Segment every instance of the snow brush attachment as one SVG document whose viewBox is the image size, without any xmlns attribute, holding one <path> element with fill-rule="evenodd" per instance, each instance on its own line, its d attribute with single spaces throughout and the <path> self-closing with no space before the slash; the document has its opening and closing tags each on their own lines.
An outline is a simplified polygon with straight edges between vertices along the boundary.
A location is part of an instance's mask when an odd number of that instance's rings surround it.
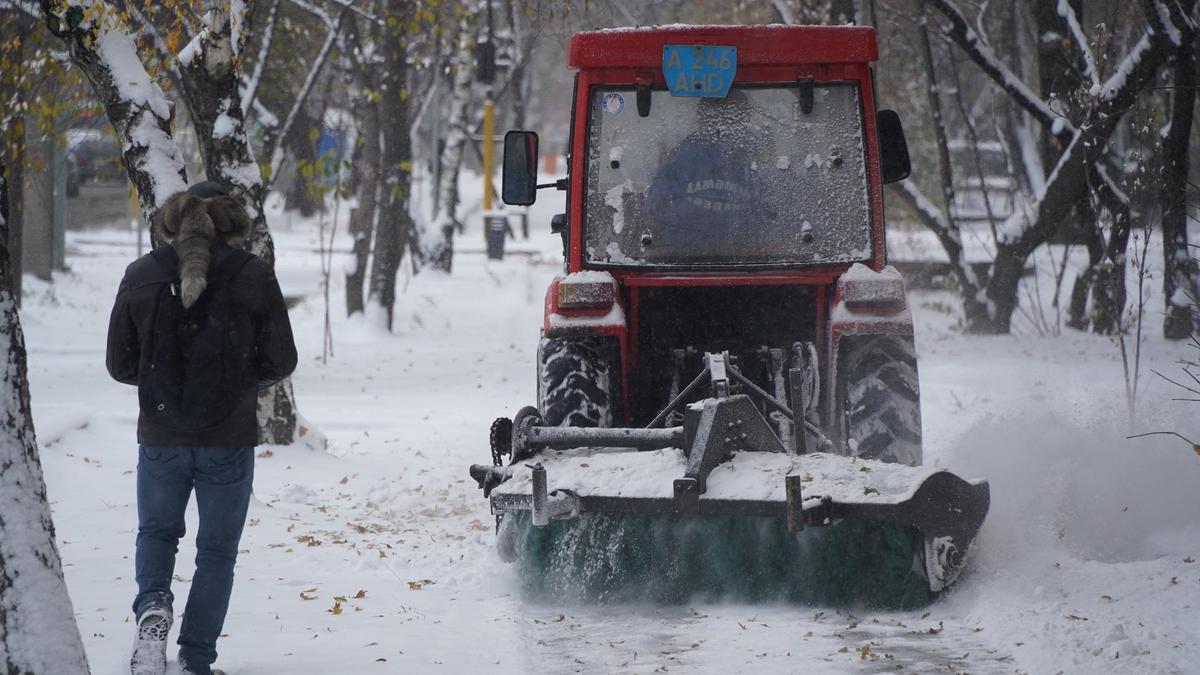
<svg viewBox="0 0 1200 675">
<path fill-rule="evenodd" d="M 470 472 L 489 499 L 492 512 L 502 518 L 497 534 L 501 558 L 517 564 L 526 590 L 536 595 L 607 601 L 683 602 L 693 598 L 744 601 L 780 600 L 837 606 L 903 609 L 925 604 L 956 580 L 989 507 L 989 488 L 985 481 L 966 481 L 946 471 L 859 458 L 828 452 L 803 454 L 803 443 L 778 438 L 748 395 L 728 393 L 725 376 L 741 376 L 714 354 L 708 357 L 714 396 L 684 406 L 682 426 L 662 428 L 590 428 L 546 426 L 536 408 L 525 408 L 512 420 L 493 425 L 492 444 L 510 441 L 510 448 L 493 447 L 493 459 L 511 455 L 509 465 L 473 466 Z M 771 406 L 789 418 L 793 412 L 775 400 Z"/>
</svg>

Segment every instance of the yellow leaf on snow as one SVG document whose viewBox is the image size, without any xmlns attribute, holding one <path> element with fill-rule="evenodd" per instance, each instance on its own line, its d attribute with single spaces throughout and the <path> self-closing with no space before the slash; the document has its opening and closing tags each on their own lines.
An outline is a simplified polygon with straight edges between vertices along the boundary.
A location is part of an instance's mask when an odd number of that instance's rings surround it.
<svg viewBox="0 0 1200 675">
<path fill-rule="evenodd" d="M 302 600 L 315 600 L 318 596 L 316 587 L 313 587 L 300 592 L 299 594 Z"/>
</svg>

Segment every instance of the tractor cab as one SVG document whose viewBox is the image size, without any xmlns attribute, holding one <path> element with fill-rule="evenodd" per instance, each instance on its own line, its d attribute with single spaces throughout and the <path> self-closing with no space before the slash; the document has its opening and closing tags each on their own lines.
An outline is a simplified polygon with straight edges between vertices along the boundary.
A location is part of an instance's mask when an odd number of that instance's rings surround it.
<svg viewBox="0 0 1200 675">
<path fill-rule="evenodd" d="M 830 379 L 814 355 L 835 348 L 830 316 L 840 275 L 856 262 L 878 272 L 886 265 L 881 192 L 883 182 L 905 178 L 910 167 L 899 117 L 892 111 L 876 112 L 871 66 L 877 55 L 873 28 L 809 26 L 747 26 L 609 30 L 574 35 L 570 43 L 569 66 L 577 69 L 567 179 L 537 185 L 537 135 L 513 130 L 505 138 L 503 197 L 508 203 L 531 204 L 539 187 L 556 187 L 567 191 L 567 212 L 555 220 L 565 244 L 566 273 L 551 286 L 547 298 L 545 336 L 590 334 L 606 340 L 621 382 L 614 412 L 618 420 L 645 425 L 661 411 L 678 379 L 699 368 L 704 353 L 729 352 L 763 388 L 772 386 L 770 349 L 779 350 L 783 363 L 808 358 L 814 380 Z M 834 412 L 835 403 L 815 400 L 812 406 L 825 418 Z M 907 325 L 907 314 L 892 312 L 898 324 Z"/>
<path fill-rule="evenodd" d="M 846 267 L 857 261 L 878 269 L 884 265 L 881 184 L 908 175 L 907 151 L 898 118 L 892 111 L 875 112 L 870 64 L 876 57 L 874 29 L 857 27 L 762 26 L 754 27 L 705 27 L 603 31 L 576 35 L 571 41 L 569 65 L 578 69 L 568 167 L 567 270 L 606 269 L 626 274 L 658 271 L 733 272 Z M 531 203 L 535 196 L 530 147 L 536 147 L 536 134 L 510 131 L 505 162 L 505 199 L 511 203 Z"/>
</svg>

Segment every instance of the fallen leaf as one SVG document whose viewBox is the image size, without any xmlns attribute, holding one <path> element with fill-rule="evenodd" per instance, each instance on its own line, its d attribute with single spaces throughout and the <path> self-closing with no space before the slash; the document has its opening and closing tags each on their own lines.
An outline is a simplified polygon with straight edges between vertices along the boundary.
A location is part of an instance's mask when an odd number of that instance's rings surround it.
<svg viewBox="0 0 1200 675">
<path fill-rule="evenodd" d="M 366 597 L 367 592 L 364 590 L 360 590 L 352 597 L 355 599 L 362 599 Z"/>
<path fill-rule="evenodd" d="M 868 486 L 864 486 L 863 491 L 863 495 L 869 495 L 873 494 L 877 495 L 880 494 L 878 489 Z"/>
<path fill-rule="evenodd" d="M 315 600 L 318 596 L 316 587 L 313 587 L 300 592 L 299 595 L 304 600 Z"/>
<path fill-rule="evenodd" d="M 860 648 L 859 653 L 860 659 L 866 659 L 870 653 L 870 646 L 868 642 Z"/>
<path fill-rule="evenodd" d="M 341 602 L 335 601 L 334 605 L 326 612 L 336 615 L 340 615 L 343 611 Z"/>
</svg>

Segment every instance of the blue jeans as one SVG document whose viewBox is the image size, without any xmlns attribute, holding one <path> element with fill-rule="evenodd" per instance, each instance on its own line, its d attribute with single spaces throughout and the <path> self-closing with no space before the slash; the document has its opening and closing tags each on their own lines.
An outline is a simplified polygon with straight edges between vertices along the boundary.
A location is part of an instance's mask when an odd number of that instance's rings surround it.
<svg viewBox="0 0 1200 675">
<path fill-rule="evenodd" d="M 199 514 L 199 526 L 196 538 L 196 565 L 179 635 L 180 657 L 196 675 L 207 675 L 217 655 L 215 646 L 227 611 L 232 588 L 234 565 L 251 495 L 254 459 L 254 448 L 167 448 L 140 446 L 137 476 L 137 500 L 139 524 L 136 545 L 135 568 L 138 593 L 132 608 L 137 616 L 152 606 L 161 606 L 171 611 L 174 597 L 170 589 L 179 539 L 185 535 L 185 509 L 194 488 Z"/>
</svg>

